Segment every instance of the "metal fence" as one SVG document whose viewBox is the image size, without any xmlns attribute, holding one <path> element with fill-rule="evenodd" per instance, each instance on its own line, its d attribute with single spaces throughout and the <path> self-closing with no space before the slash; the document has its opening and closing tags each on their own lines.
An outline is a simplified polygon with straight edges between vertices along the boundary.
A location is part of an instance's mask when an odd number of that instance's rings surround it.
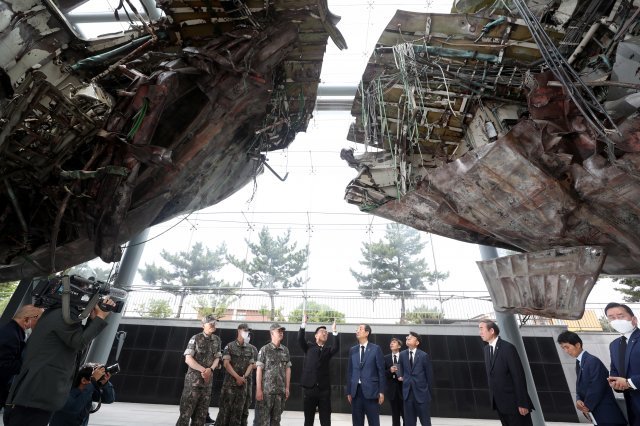
<svg viewBox="0 0 640 426">
<path fill-rule="evenodd" d="M 471 291 L 467 292 L 438 292 L 434 291 L 381 293 L 374 300 L 357 290 L 282 290 L 273 295 L 256 289 L 243 289 L 221 293 L 208 293 L 168 292 L 145 288 L 130 291 L 124 315 L 128 317 L 145 317 L 194 319 L 215 310 L 222 320 L 265 322 L 271 321 L 272 301 L 276 320 L 286 322 L 298 322 L 301 317 L 301 311 L 305 308 L 310 317 L 319 317 L 326 321 L 336 317 L 339 322 L 356 323 L 360 322 L 394 324 L 400 323 L 403 297 L 405 308 L 405 319 L 412 323 L 446 323 L 477 320 L 483 318 L 494 318 L 495 314 L 488 292 Z M 588 303 L 583 319 L 579 321 L 569 321 L 530 316 L 519 316 L 519 323 L 533 325 L 567 325 L 571 330 L 586 331 L 596 331 L 608 326 L 603 319 L 605 303 Z M 633 309 L 640 312 L 640 304 L 629 304 Z"/>
</svg>

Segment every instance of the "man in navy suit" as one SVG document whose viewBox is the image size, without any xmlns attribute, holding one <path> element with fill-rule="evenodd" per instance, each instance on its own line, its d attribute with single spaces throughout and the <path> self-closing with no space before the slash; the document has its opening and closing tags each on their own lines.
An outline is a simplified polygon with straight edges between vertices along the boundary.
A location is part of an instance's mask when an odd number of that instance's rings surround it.
<svg viewBox="0 0 640 426">
<path fill-rule="evenodd" d="M 384 356 L 385 365 L 386 385 L 385 398 L 390 404 L 392 411 L 392 426 L 401 426 L 401 419 L 404 419 L 403 410 L 402 382 L 398 380 L 397 371 L 397 367 L 399 360 L 399 356 L 402 345 L 402 341 L 394 336 L 390 342 L 391 353 Z"/>
<path fill-rule="evenodd" d="M 637 342 L 640 337 L 640 332 L 637 327 L 637 320 L 632 311 L 627 305 L 616 303 L 609 303 L 605 308 L 605 313 L 611 325 L 621 336 L 610 343 L 611 365 L 609 383 L 614 390 L 624 392 L 628 418 L 630 426 L 640 426 L 640 346 Z"/>
<path fill-rule="evenodd" d="M 484 347 L 485 366 L 487 373 L 492 408 L 497 411 L 503 426 L 533 426 L 530 412 L 534 406 L 528 394 L 526 380 L 522 363 L 515 347 L 510 343 L 498 337 L 500 331 L 498 325 L 492 320 L 482 320 L 479 325 L 479 334 L 482 340 L 489 344 Z"/>
<path fill-rule="evenodd" d="M 421 338 L 418 333 L 411 331 L 406 338 L 407 350 L 401 351 L 398 369 L 399 380 L 403 382 L 404 418 L 405 426 L 416 426 L 418 417 L 422 426 L 431 426 L 430 411 L 430 407 L 432 391 L 433 377 L 432 365 L 428 354 L 418 348 L 421 342 Z"/>
<path fill-rule="evenodd" d="M 595 420 L 599 426 L 626 426 L 627 422 L 622 413 L 608 384 L 607 379 L 609 375 L 608 371 L 600 359 L 583 350 L 583 343 L 581 339 L 575 332 L 565 331 L 558 336 L 557 341 L 565 353 L 576 359 L 576 392 L 577 400 L 576 407 L 591 421 Z"/>
<path fill-rule="evenodd" d="M 385 375 L 383 354 L 379 346 L 368 341 L 371 331 L 369 324 L 361 324 L 356 331 L 358 345 L 352 347 L 349 353 L 347 377 L 347 399 L 352 407 L 352 426 L 364 426 L 365 414 L 369 426 L 380 426 L 379 407 L 384 401 Z"/>
</svg>

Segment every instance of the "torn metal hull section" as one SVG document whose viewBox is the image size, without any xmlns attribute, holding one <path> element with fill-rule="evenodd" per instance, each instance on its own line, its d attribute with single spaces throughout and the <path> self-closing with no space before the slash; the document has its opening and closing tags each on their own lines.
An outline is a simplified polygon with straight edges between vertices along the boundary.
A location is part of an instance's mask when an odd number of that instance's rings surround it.
<svg viewBox="0 0 640 426">
<path fill-rule="evenodd" d="M 603 12 L 620 26 L 606 26 L 589 36 L 571 64 L 584 75 L 581 88 L 590 88 L 588 96 L 575 87 L 566 85 L 545 65 L 549 55 L 548 47 L 531 43 L 531 31 L 518 16 L 490 17 L 485 13 L 444 15 L 398 12 L 384 31 L 364 73 L 351 113 L 356 118 L 347 138 L 377 150 L 359 155 L 346 149 L 341 155 L 359 174 L 347 187 L 345 199 L 365 211 L 426 231 L 464 241 L 530 253 L 555 247 L 602 246 L 607 255 L 602 272 L 613 275 L 640 275 L 640 115 L 637 110 L 640 81 L 627 61 L 640 65 L 640 57 L 635 54 L 640 26 L 629 20 L 636 12 L 601 2 L 592 18 Z M 568 36 L 562 25 L 545 24 L 547 39 L 565 49 Z M 607 112 L 596 130 L 583 113 L 592 94 L 600 101 L 589 114 Z M 594 65 L 593 54 L 606 54 L 613 67 Z M 584 11 L 577 7 L 570 18 L 571 22 L 582 20 Z M 567 11 L 550 4 L 551 12 L 540 19 Z M 612 30 L 627 28 L 624 39 Z M 558 60 L 557 68 L 567 67 L 566 60 Z M 616 128 L 606 127 L 611 119 Z"/>
<path fill-rule="evenodd" d="M 552 250 L 552 254 L 582 246 L 597 246 L 603 274 L 640 275 L 640 75 L 636 72 L 640 67 L 640 8 L 631 2 L 596 0 L 589 2 L 534 0 L 514 0 L 515 10 L 486 0 L 459 0 L 450 15 L 398 12 L 383 32 L 365 70 L 351 111 L 355 119 L 347 138 L 364 146 L 364 155 L 345 149 L 340 156 L 359 173 L 347 186 L 345 199 L 364 211 L 423 230 L 458 240 L 532 254 Z M 541 286 L 535 298 L 499 299 L 495 308 L 547 316 L 580 317 L 584 306 L 564 304 L 564 299 L 542 305 L 539 298 L 549 287 Z M 565 270 L 565 278 L 579 282 L 571 297 L 583 303 L 589 290 L 587 276 L 578 279 L 575 271 Z M 559 277 L 542 273 L 535 280 L 560 283 Z M 569 290 L 548 293 L 551 299 L 564 298 Z M 591 270 L 589 277 L 597 277 L 600 267 Z M 539 255 L 523 255 L 528 263 Z M 512 278 L 511 287 L 521 282 Z M 553 268 L 569 266 L 561 262 Z"/>
<path fill-rule="evenodd" d="M 578 247 L 567 247 L 513 255 L 477 262 L 490 294 L 494 307 L 497 312 L 547 316 L 562 319 L 574 320 L 582 317 L 586 300 L 596 281 L 606 257 L 602 247 L 592 246 L 582 246 Z"/>
<path fill-rule="evenodd" d="M 184 0 L 158 1 L 165 15 L 154 22 L 128 11 L 134 18 L 128 30 L 94 39 L 81 39 L 65 15 L 83 1 L 37 0 L 0 0 L 0 33 L 0 68 L 0 281 L 48 274 L 99 256 L 108 263 L 120 259 L 121 244 L 147 227 L 219 202 L 253 180 L 263 170 L 262 153 L 288 147 L 299 131 L 305 131 L 313 112 L 325 48 L 330 36 L 340 48 L 347 47 L 335 25 L 339 18 L 330 13 L 325 0 L 218 1 Z"/>
</svg>

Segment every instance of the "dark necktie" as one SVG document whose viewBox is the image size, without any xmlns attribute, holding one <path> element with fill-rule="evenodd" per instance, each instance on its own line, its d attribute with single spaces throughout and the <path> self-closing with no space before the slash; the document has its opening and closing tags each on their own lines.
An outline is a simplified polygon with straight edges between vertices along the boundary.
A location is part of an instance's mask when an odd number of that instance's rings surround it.
<svg viewBox="0 0 640 426">
<path fill-rule="evenodd" d="M 414 361 L 413 355 L 413 351 L 411 351 L 409 352 L 410 356 L 410 366 L 413 367 Z"/>
<path fill-rule="evenodd" d="M 575 368 L 576 374 L 578 377 L 580 374 L 581 369 L 580 365 L 580 361 L 576 359 L 576 364 Z"/>
<path fill-rule="evenodd" d="M 361 344 L 360 351 L 360 363 L 362 364 L 364 361 L 364 357 L 365 347 L 362 345 Z"/>
<path fill-rule="evenodd" d="M 494 354 L 494 350 L 493 346 L 490 345 L 489 348 L 490 346 L 490 362 L 493 362 Z"/>
<path fill-rule="evenodd" d="M 397 356 L 395 353 L 393 356 L 393 364 L 397 364 Z"/>
<path fill-rule="evenodd" d="M 619 373 L 620 377 L 626 377 L 626 363 L 625 361 L 626 359 L 627 339 L 624 335 L 620 339 L 620 344 L 618 358 Z"/>
</svg>

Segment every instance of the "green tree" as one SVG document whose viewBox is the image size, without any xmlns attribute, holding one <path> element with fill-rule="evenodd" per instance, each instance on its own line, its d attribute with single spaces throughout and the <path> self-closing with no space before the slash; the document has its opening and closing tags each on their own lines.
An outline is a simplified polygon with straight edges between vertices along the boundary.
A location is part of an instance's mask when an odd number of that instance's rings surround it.
<svg viewBox="0 0 640 426">
<path fill-rule="evenodd" d="M 199 318 L 203 318 L 208 315 L 213 314 L 217 319 L 224 315 L 228 307 L 235 298 L 234 296 L 222 294 L 218 294 L 216 295 L 200 295 L 196 297 L 193 306 L 196 311 Z"/>
<path fill-rule="evenodd" d="M 624 301 L 629 303 L 640 302 L 640 278 L 613 278 L 613 281 L 621 285 L 621 287 L 616 287 L 615 289 L 620 292 L 624 295 Z"/>
<path fill-rule="evenodd" d="M 351 273 L 359 283 L 361 294 L 366 298 L 374 300 L 384 293 L 391 295 L 395 298 L 401 300 L 401 308 L 400 323 L 406 323 L 406 311 L 405 300 L 412 297 L 415 291 L 426 289 L 425 282 L 430 285 L 438 280 L 448 278 L 448 273 L 430 272 L 425 259 L 419 257 L 426 244 L 421 240 L 419 231 L 404 225 L 395 223 L 387 225 L 384 238 L 376 242 L 368 243 L 364 241 L 361 250 L 363 258 L 359 263 L 364 267 L 366 272 L 360 273 L 351 269 Z"/>
<path fill-rule="evenodd" d="M 426 323 L 430 320 L 440 320 L 444 318 L 443 312 L 439 309 L 434 307 L 430 307 L 426 305 L 421 305 L 407 312 L 406 317 L 406 322 L 413 324 L 422 324 Z"/>
<path fill-rule="evenodd" d="M 336 323 L 345 323 L 345 314 L 334 309 L 330 306 L 318 303 L 314 301 L 308 301 L 306 307 L 306 312 L 308 316 L 308 321 L 314 323 L 332 323 L 335 317 Z M 290 313 L 289 318 L 289 322 L 301 322 L 304 308 L 304 302 Z"/>
<path fill-rule="evenodd" d="M 3 313 L 8 303 L 16 289 L 19 283 L 18 280 L 13 282 L 0 283 L 0 314 Z"/>
<path fill-rule="evenodd" d="M 160 254 L 164 261 L 169 265 L 170 269 L 154 264 L 145 264 L 145 268 L 139 270 L 144 281 L 162 290 L 180 297 L 176 318 L 181 317 L 185 298 L 190 294 L 210 294 L 212 306 L 220 307 L 224 306 L 228 297 L 234 293 L 235 288 L 222 280 L 215 279 L 214 273 L 220 270 L 226 263 L 226 247 L 223 243 L 213 252 L 199 243 L 195 243 L 190 251 L 184 251 L 174 254 L 163 250 Z"/>
<path fill-rule="evenodd" d="M 296 251 L 296 243 L 290 243 L 290 229 L 282 236 L 272 237 L 268 229 L 264 226 L 259 234 L 259 240 L 258 244 L 245 240 L 253 256 L 252 261 L 240 260 L 232 256 L 228 257 L 230 263 L 237 267 L 248 276 L 248 280 L 252 286 L 268 294 L 271 306 L 270 320 L 274 320 L 276 316 L 275 307 L 275 297 L 281 289 L 300 287 L 306 280 L 298 275 L 306 268 L 308 256 L 308 247 Z"/>
<path fill-rule="evenodd" d="M 284 322 L 285 320 L 284 314 L 282 312 L 283 309 L 280 307 L 273 310 L 269 309 L 266 305 L 262 305 L 259 310 L 259 314 L 263 317 L 263 320 L 270 318 L 275 321 Z"/>
<path fill-rule="evenodd" d="M 160 299 L 150 299 L 144 303 L 139 305 L 136 310 L 142 317 L 151 318 L 169 318 L 173 314 L 173 310 L 170 303 L 166 300 Z"/>
</svg>

